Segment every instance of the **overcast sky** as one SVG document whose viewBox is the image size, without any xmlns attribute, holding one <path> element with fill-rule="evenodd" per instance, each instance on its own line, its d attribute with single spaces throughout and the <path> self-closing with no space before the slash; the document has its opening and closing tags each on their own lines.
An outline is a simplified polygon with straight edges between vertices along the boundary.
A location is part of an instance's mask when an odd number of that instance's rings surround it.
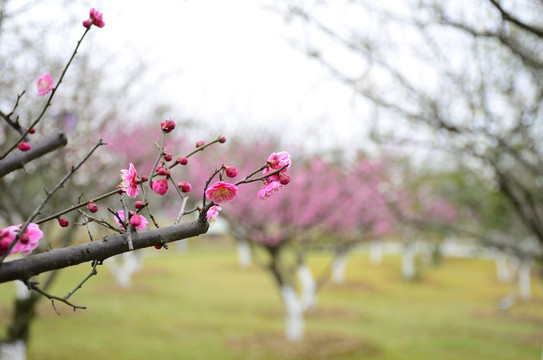
<svg viewBox="0 0 543 360">
<path fill-rule="evenodd" d="M 282 132 L 284 138 L 314 147 L 345 143 L 359 137 L 365 128 L 364 119 L 354 115 L 353 108 L 355 102 L 350 90 L 337 83 L 317 64 L 308 59 L 293 42 L 301 39 L 303 34 L 300 30 L 287 26 L 282 17 L 264 6 L 270 2 L 251 0 L 197 0 L 173 1 L 157 0 L 151 3 L 138 0 L 129 2 L 123 1 L 104 1 L 95 6 L 104 13 L 105 28 L 92 34 L 122 56 L 125 52 L 145 59 L 152 65 L 149 70 L 153 76 L 159 76 L 159 86 L 149 90 L 149 97 L 168 99 L 177 106 L 172 117 L 191 117 L 207 123 L 212 132 L 239 133 L 246 136 L 256 136 L 253 127 L 266 127 L 275 132 Z"/>
</svg>

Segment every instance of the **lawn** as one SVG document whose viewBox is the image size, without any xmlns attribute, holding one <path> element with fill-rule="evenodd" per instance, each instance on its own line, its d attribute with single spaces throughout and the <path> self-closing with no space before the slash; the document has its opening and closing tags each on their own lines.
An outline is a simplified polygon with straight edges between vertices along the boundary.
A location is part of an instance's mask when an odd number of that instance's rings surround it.
<svg viewBox="0 0 543 360">
<path fill-rule="evenodd" d="M 398 257 L 384 257 L 382 264 L 375 266 L 370 263 L 367 254 L 355 253 L 349 259 L 345 285 L 326 284 L 320 292 L 318 307 L 306 317 L 306 339 L 299 343 L 288 343 L 283 338 L 283 310 L 278 293 L 269 274 L 255 265 L 245 270 L 238 267 L 234 248 L 221 244 L 210 246 L 210 240 L 196 240 L 184 254 L 171 250 L 151 251 L 145 260 L 143 270 L 134 276 L 132 289 L 120 289 L 105 267 L 99 268 L 99 275 L 91 279 L 72 299 L 75 304 L 87 306 L 87 310 L 73 311 L 62 303 L 55 306 L 61 315 L 57 315 L 49 302 L 44 299 L 39 308 L 40 318 L 34 323 L 28 358 L 32 360 L 59 359 L 377 359 L 381 360 L 434 359 L 540 359 L 543 340 L 543 290 L 538 279 L 533 280 L 533 301 L 519 302 L 505 314 L 496 310 L 496 302 L 510 290 L 509 286 L 496 281 L 494 263 L 488 260 L 446 259 L 441 267 L 425 269 L 421 282 L 411 283 L 402 280 L 399 273 L 400 261 Z M 62 295 L 73 288 L 90 270 L 89 264 L 62 272 L 52 292 Z M 0 310 L 3 333 L 11 308 L 12 284 L 0 284 Z M 317 273 L 328 266 L 329 257 L 324 254 L 315 254 L 309 257 L 311 268 Z"/>
</svg>

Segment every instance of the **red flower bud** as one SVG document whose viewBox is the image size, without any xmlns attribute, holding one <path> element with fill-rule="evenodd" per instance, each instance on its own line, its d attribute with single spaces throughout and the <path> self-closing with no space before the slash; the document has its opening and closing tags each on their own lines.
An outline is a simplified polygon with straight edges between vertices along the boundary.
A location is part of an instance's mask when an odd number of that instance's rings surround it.
<svg viewBox="0 0 543 360">
<path fill-rule="evenodd" d="M 182 165 L 186 165 L 188 162 L 188 158 L 184 157 L 179 157 L 178 159 L 177 157 L 177 162 Z"/>
<path fill-rule="evenodd" d="M 161 123 L 161 130 L 167 133 L 171 132 L 175 127 L 176 125 L 174 121 L 172 120 L 166 120 Z"/>
<path fill-rule="evenodd" d="M 201 147 L 205 145 L 205 142 L 201 140 L 199 141 L 197 141 L 196 144 L 196 148 L 197 148 Z"/>
<path fill-rule="evenodd" d="M 166 170 L 166 169 L 161 167 L 158 171 L 158 174 L 162 176 L 168 176 L 170 175 L 170 171 Z"/>
<path fill-rule="evenodd" d="M 30 144 L 26 142 L 22 142 L 17 145 L 20 150 L 23 151 L 27 151 L 31 149 L 31 145 Z"/>
<path fill-rule="evenodd" d="M 61 217 L 59 217 L 58 220 L 58 222 L 61 227 L 65 227 L 69 226 L 69 220 L 65 218 Z"/>
<path fill-rule="evenodd" d="M 226 141 L 226 137 L 222 135 L 219 137 L 219 142 L 221 143 L 225 143 Z"/>
<path fill-rule="evenodd" d="M 190 183 L 188 182 L 179 182 L 178 185 L 179 189 L 180 187 L 181 192 L 187 193 L 191 191 L 192 187 Z"/>
<path fill-rule="evenodd" d="M 145 206 L 145 204 L 143 202 L 138 200 L 139 201 L 136 201 L 134 205 L 136 209 L 140 210 L 144 208 Z"/>
<path fill-rule="evenodd" d="M 144 175 L 142 176 L 141 177 L 141 182 L 145 182 L 148 181 L 148 177 Z"/>
<path fill-rule="evenodd" d="M 88 210 L 92 213 L 94 213 L 98 211 L 98 206 L 94 203 L 91 201 L 89 201 L 87 205 Z"/>
<path fill-rule="evenodd" d="M 166 162 L 167 162 L 171 161 L 173 157 L 171 153 L 169 153 L 165 152 L 163 157 Z"/>
<path fill-rule="evenodd" d="M 236 167 L 232 166 L 225 166 L 225 172 L 228 177 L 232 178 L 237 176 L 238 174 L 238 169 Z"/>
<path fill-rule="evenodd" d="M 36 131 L 36 129 L 34 128 L 30 128 L 28 132 L 31 134 L 34 134 Z"/>
</svg>

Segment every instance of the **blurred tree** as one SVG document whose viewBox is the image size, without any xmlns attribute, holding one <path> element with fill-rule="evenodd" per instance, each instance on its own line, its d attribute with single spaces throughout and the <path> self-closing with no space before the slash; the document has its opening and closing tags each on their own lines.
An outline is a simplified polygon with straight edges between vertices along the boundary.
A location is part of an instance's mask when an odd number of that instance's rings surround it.
<svg viewBox="0 0 543 360">
<path fill-rule="evenodd" d="M 530 233 L 543 245 L 543 151 L 541 139 L 543 132 L 541 106 L 543 95 L 543 31 L 540 20 L 543 10 L 542 2 L 528 0 L 518 1 L 492 0 L 464 1 L 440 0 L 375 1 L 317 1 L 285 2 L 279 9 L 290 23 L 303 25 L 306 53 L 320 63 L 341 81 L 353 88 L 373 111 L 373 137 L 385 144 L 415 145 L 446 152 L 450 155 L 433 152 L 429 161 L 442 167 L 460 166 L 470 171 L 484 181 L 486 187 L 497 189 L 503 194 L 521 221 L 524 233 Z M 491 232 L 486 232 L 486 241 L 496 240 Z M 470 192 L 466 186 L 460 192 Z"/>
</svg>

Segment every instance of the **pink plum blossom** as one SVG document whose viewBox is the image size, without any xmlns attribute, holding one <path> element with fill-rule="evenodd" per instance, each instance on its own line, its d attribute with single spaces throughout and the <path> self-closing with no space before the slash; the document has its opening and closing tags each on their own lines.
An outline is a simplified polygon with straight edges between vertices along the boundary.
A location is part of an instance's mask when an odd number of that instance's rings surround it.
<svg viewBox="0 0 543 360">
<path fill-rule="evenodd" d="M 207 212 L 206 215 L 207 220 L 209 223 L 213 223 L 215 222 L 217 217 L 222 209 L 222 207 L 215 205 L 211 207 L 210 207 Z"/>
<path fill-rule="evenodd" d="M 161 180 L 154 181 L 151 183 L 151 187 L 153 191 L 154 191 L 160 195 L 164 195 L 167 193 L 168 187 L 168 183 L 166 179 L 159 179 Z"/>
<path fill-rule="evenodd" d="M 39 225 L 31 222 L 27 227 L 24 233 L 9 254 L 13 254 L 20 252 L 25 255 L 30 254 L 38 245 L 40 240 L 43 236 L 43 232 L 39 229 Z M 1 230 L 0 231 L 0 254 L 6 251 L 15 239 L 19 230 L 22 225 L 14 225 Z"/>
<path fill-rule="evenodd" d="M 99 28 L 103 28 L 105 26 L 105 22 L 103 20 L 103 14 L 93 8 L 91 8 L 89 12 L 90 19 L 83 21 L 83 26 L 87 28 L 88 30 L 93 24 Z"/>
<path fill-rule="evenodd" d="M 146 228 L 146 225 L 148 222 L 146 218 L 139 214 L 135 214 L 131 211 L 129 212 L 134 215 L 131 216 L 130 222 L 132 226 L 137 227 L 138 230 L 142 230 Z M 117 224 L 118 225 L 124 229 L 124 227 L 119 220 L 119 217 L 124 223 L 125 219 L 124 212 L 123 210 L 117 212 L 118 217 L 116 216 L 114 217 Z M 133 220 L 135 216 L 136 218 L 137 219 Z"/>
<path fill-rule="evenodd" d="M 257 198 L 262 199 L 264 199 L 263 200 L 268 198 L 272 195 L 274 191 L 278 191 L 282 186 L 280 182 L 276 181 L 273 181 L 269 183 L 260 188 L 259 192 L 258 190 Z"/>
<path fill-rule="evenodd" d="M 50 92 L 52 90 L 53 86 L 53 81 L 52 77 L 50 73 L 47 73 L 40 77 L 37 82 L 38 92 L 38 96 L 43 96 Z"/>
<path fill-rule="evenodd" d="M 238 189 L 236 185 L 219 181 L 214 184 L 209 188 L 205 192 L 207 197 L 215 203 L 217 204 L 224 203 L 228 202 L 234 199 L 238 194 Z"/>
<path fill-rule="evenodd" d="M 138 184 L 142 181 L 137 177 L 137 172 L 133 164 L 131 162 L 129 165 L 129 169 L 121 169 L 121 189 L 126 192 L 129 197 L 135 198 L 139 193 L 139 188 Z"/>
<path fill-rule="evenodd" d="M 279 169 L 287 165 L 287 167 L 281 170 L 279 174 L 270 175 L 265 181 L 269 183 L 276 181 L 281 181 L 280 174 L 285 174 L 287 170 L 291 165 L 291 158 L 289 152 L 282 152 L 278 153 L 273 153 L 269 156 L 267 161 L 270 166 L 263 170 L 263 174 L 266 175 Z"/>
</svg>

